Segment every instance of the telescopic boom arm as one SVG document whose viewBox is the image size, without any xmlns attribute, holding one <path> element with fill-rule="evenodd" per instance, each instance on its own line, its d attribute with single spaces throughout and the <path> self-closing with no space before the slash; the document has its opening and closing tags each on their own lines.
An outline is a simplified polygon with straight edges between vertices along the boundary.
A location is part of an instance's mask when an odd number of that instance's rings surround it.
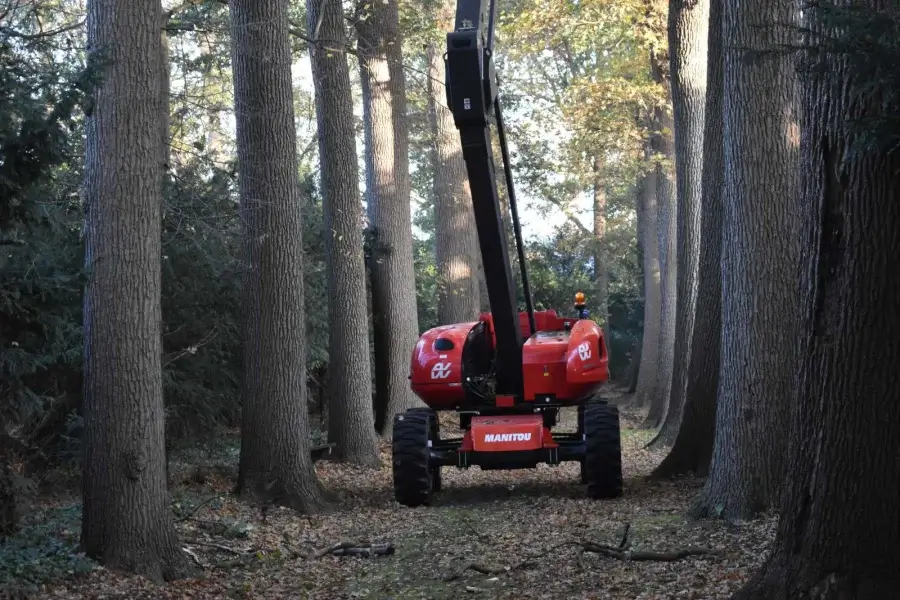
<svg viewBox="0 0 900 600">
<path fill-rule="evenodd" d="M 496 339 L 495 375 L 498 394 L 521 394 L 523 385 L 522 368 L 522 334 L 519 322 L 519 314 L 497 186 L 491 141 L 490 118 L 492 111 L 496 117 L 512 217 L 531 331 L 535 331 L 534 315 L 514 194 L 492 55 L 496 0 L 458 0 L 454 31 L 447 34 L 446 75 L 447 100 L 461 137 L 463 157 L 466 164 Z"/>
</svg>

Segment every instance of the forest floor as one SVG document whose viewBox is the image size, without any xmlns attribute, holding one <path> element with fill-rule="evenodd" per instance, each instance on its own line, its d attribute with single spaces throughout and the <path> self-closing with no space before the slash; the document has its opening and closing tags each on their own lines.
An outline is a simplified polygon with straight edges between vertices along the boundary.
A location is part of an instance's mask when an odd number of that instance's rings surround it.
<svg viewBox="0 0 900 600">
<path fill-rule="evenodd" d="M 576 463 L 519 471 L 443 470 L 443 489 L 430 507 L 405 508 L 393 501 L 389 446 L 382 447 L 383 467 L 377 471 L 354 468 L 326 461 L 316 463 L 321 480 L 340 497 L 333 511 L 308 518 L 277 507 L 266 511 L 237 501 L 231 494 L 238 457 L 238 438 L 222 440 L 219 445 L 173 456 L 174 502 L 185 550 L 205 568 L 203 577 L 159 587 L 143 579 L 109 571 L 70 552 L 77 540 L 79 509 L 75 502 L 46 504 L 31 516 L 33 541 L 32 562 L 15 567 L 22 576 L 38 583 L 37 598 L 172 598 L 435 599 L 477 598 L 622 599 L 728 598 L 763 561 L 774 532 L 774 517 L 749 522 L 691 521 L 683 517 L 701 483 L 695 479 L 651 483 L 644 478 L 665 454 L 642 448 L 652 434 L 637 428 L 644 414 L 622 405 L 623 454 L 626 483 L 624 497 L 610 501 L 586 500 Z M 627 525 L 627 550 L 666 553 L 703 547 L 714 552 L 675 560 L 625 560 L 613 550 L 620 546 Z M 342 541 L 353 544 L 388 544 L 395 550 L 389 555 L 339 557 L 323 552 Z M 63 562 L 34 575 L 34 565 L 49 558 Z M 574 430 L 574 412 L 565 413 L 560 427 Z M 592 543 L 605 546 L 600 553 L 590 551 Z"/>
</svg>

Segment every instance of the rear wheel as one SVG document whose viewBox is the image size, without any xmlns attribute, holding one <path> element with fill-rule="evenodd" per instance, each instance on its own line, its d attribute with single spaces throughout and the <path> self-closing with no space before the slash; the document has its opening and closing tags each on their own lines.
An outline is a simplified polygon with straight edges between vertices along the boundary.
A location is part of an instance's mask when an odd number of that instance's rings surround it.
<svg viewBox="0 0 900 600">
<path fill-rule="evenodd" d="M 439 488 L 439 475 L 435 477 L 434 469 L 429 466 L 429 439 L 436 430 L 436 414 L 418 409 L 413 409 L 395 416 L 393 426 L 392 461 L 395 499 L 401 504 L 412 507 L 428 504 L 431 494 L 435 489 L 435 479 Z"/>
<path fill-rule="evenodd" d="M 594 499 L 605 499 L 621 497 L 623 489 L 620 431 L 618 408 L 592 399 L 584 406 L 583 429 L 585 436 L 586 450 L 582 468 L 588 496 Z"/>
</svg>

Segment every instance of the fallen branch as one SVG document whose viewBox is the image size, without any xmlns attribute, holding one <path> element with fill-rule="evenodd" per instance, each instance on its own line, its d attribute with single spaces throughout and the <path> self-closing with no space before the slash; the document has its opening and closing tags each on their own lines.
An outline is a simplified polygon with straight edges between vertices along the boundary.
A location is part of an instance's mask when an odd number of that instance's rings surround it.
<svg viewBox="0 0 900 600">
<path fill-rule="evenodd" d="M 466 571 L 471 570 L 484 575 L 498 575 L 517 570 L 528 568 L 534 565 L 536 561 L 557 550 L 564 547 L 576 544 L 576 542 L 567 542 L 553 546 L 544 552 L 528 557 L 516 565 L 509 567 L 493 567 L 487 566 L 474 562 L 467 563 L 463 568 L 452 574 L 445 577 L 443 581 L 447 582 L 455 580 L 461 577 Z"/>
<path fill-rule="evenodd" d="M 584 551 L 598 554 L 610 558 L 627 561 L 655 561 L 670 562 L 684 559 L 691 556 L 710 555 L 716 555 L 720 553 L 714 549 L 696 548 L 685 548 L 667 552 L 639 551 L 623 550 L 619 548 L 598 544 L 591 542 L 582 542 L 580 544 Z"/>
<path fill-rule="evenodd" d="M 668 552 L 634 551 L 625 549 L 628 543 L 628 536 L 630 529 L 630 524 L 626 523 L 622 537 L 617 547 L 599 544 L 592 542 L 578 542 L 572 541 L 556 545 L 541 553 L 527 558 L 519 563 L 508 567 L 493 567 L 474 562 L 467 563 L 464 567 L 443 579 L 444 582 L 453 581 L 460 578 L 465 572 L 470 570 L 485 575 L 493 576 L 531 567 L 538 560 L 555 551 L 568 546 L 578 546 L 578 565 L 584 568 L 583 553 L 588 552 L 597 554 L 610 558 L 627 561 L 655 561 L 668 562 L 680 560 L 691 556 L 710 555 L 718 555 L 719 551 L 702 548 L 686 548 Z"/>
<path fill-rule="evenodd" d="M 198 546 L 211 548 L 230 553 L 237 556 L 246 556 L 248 552 L 241 551 L 224 545 L 210 542 L 206 542 L 198 540 L 185 540 L 184 543 L 190 546 Z"/>
<path fill-rule="evenodd" d="M 392 555 L 395 549 L 391 543 L 377 544 L 364 543 L 360 544 L 347 542 L 343 542 L 315 552 L 310 558 L 317 559 L 327 555 L 338 556 L 375 556 Z"/>
<path fill-rule="evenodd" d="M 189 520 L 203 507 L 215 500 L 221 498 L 226 494 L 217 494 L 207 498 L 201 502 L 195 507 L 187 514 L 183 516 L 175 519 L 176 524 L 182 522 Z"/>
</svg>

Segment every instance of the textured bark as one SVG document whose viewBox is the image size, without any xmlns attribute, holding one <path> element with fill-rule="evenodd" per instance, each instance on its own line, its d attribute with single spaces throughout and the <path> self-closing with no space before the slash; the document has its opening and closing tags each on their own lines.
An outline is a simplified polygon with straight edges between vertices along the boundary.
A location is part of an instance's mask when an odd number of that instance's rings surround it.
<svg viewBox="0 0 900 600">
<path fill-rule="evenodd" d="M 240 202 L 240 212 L 244 228 L 247 275 L 245 287 L 242 411 L 242 440 L 237 490 L 244 496 L 258 496 L 269 502 L 305 511 L 320 509 L 324 503 L 309 453 L 309 431 L 306 395 L 305 334 L 306 329 L 303 284 L 301 206 L 294 121 L 287 0 L 230 0 L 230 9 Z"/>
<path fill-rule="evenodd" d="M 161 232 L 162 168 L 160 160 L 160 134 L 164 108 L 160 100 L 160 25 L 162 14 L 159 0 L 134 0 L 125 4 L 111 0 L 90 0 L 87 6 L 87 33 L 90 52 L 108 60 L 104 81 L 94 94 L 93 110 L 86 120 L 85 161 L 85 267 L 89 275 L 84 294 L 84 454 L 82 544 L 86 553 L 109 567 L 139 573 L 157 581 L 190 575 L 193 567 L 179 546 L 166 491 L 164 415 L 161 372 Z"/>
<path fill-rule="evenodd" d="M 592 184 L 593 216 L 594 270 L 593 274 L 596 297 L 590 301 L 594 318 L 603 328 L 604 337 L 608 348 L 610 341 L 610 329 L 608 303 L 608 275 L 606 251 L 607 243 L 606 239 L 607 221 L 606 211 L 607 197 L 605 183 L 603 179 L 603 170 L 604 162 L 602 157 L 599 153 L 593 157 L 592 166 L 592 172 L 593 180 Z"/>
<path fill-rule="evenodd" d="M 715 428 L 716 396 L 719 372 L 721 317 L 721 258 L 723 162 L 722 155 L 722 0 L 710 0 L 708 80 L 706 99 L 702 178 L 702 199 L 700 267 L 698 274 L 698 289 L 691 342 L 691 359 L 688 365 L 687 382 L 682 419 L 671 450 L 653 473 L 657 478 L 689 473 L 705 476 L 708 472 L 712 452 Z"/>
<path fill-rule="evenodd" d="M 636 200 L 640 207 L 639 234 L 642 245 L 643 277 L 643 331 L 634 404 L 640 407 L 646 406 L 652 399 L 657 375 L 661 313 L 659 249 L 657 230 L 658 213 L 657 202 L 656 168 L 652 167 L 641 180 Z M 648 143 L 647 154 L 648 158 L 652 149 Z"/>
<path fill-rule="evenodd" d="M 722 262 L 722 340 L 715 441 L 710 473 L 695 512 L 699 514 L 720 514 L 726 518 L 743 518 L 776 506 L 784 479 L 784 462 L 789 420 L 790 394 L 799 321 L 797 207 L 795 197 L 798 161 L 797 125 L 794 119 L 796 89 L 793 59 L 788 55 L 753 61 L 746 60 L 746 49 L 767 49 L 790 41 L 786 28 L 758 27 L 760 15 L 772 22 L 792 22 L 793 7 L 778 0 L 726 1 L 723 10 L 724 69 L 723 132 L 724 164 Z"/>
<path fill-rule="evenodd" d="M 649 428 L 658 427 L 665 416 L 671 384 L 674 356 L 676 281 L 675 249 L 677 210 L 673 172 L 674 145 L 672 137 L 673 126 L 672 117 L 664 108 L 657 108 L 654 120 L 658 131 L 652 136 L 651 146 L 654 152 L 663 158 L 657 163 L 655 179 L 656 187 L 657 220 L 656 239 L 659 258 L 660 288 L 660 309 L 659 332 L 652 386 L 649 393 L 650 407 L 642 427 Z"/>
<path fill-rule="evenodd" d="M 432 41 L 427 47 L 427 57 L 429 65 L 427 83 L 429 125 L 433 139 L 432 160 L 436 237 L 435 249 L 439 283 L 438 320 L 441 325 L 476 320 L 481 308 L 481 291 L 479 284 L 480 260 L 471 194 L 459 134 L 455 126 L 452 114 L 446 104 L 445 85 L 445 67 L 442 53 Z M 440 22 L 448 25 L 452 12 L 450 4 L 443 4 Z"/>
<path fill-rule="evenodd" d="M 336 458 L 357 465 L 376 467 L 380 462 L 374 425 L 368 324 L 366 279 L 362 234 L 362 207 L 360 201 L 351 86 L 346 54 L 340 50 L 346 46 L 346 32 L 340 3 L 332 0 L 307 0 L 308 31 L 315 31 L 315 43 L 310 44 L 311 63 L 315 90 L 321 179 L 326 237 L 328 297 L 340 300 L 329 303 L 328 437 L 335 446 Z"/>
<path fill-rule="evenodd" d="M 668 28 L 674 121 L 676 201 L 677 211 L 675 254 L 670 260 L 675 269 L 676 284 L 675 325 L 672 374 L 666 416 L 658 434 L 650 446 L 669 445 L 673 443 L 681 421 L 687 383 L 698 281 L 700 242 L 703 148 L 707 79 L 707 61 L 709 10 L 709 0 L 672 0 L 669 7 Z"/>
<path fill-rule="evenodd" d="M 390 438 L 393 415 L 419 403 L 409 387 L 409 360 L 418 336 L 418 323 L 412 250 L 408 138 L 406 116 L 405 77 L 403 71 L 397 0 L 364 0 L 358 4 L 355 25 L 358 37 L 358 53 L 361 75 L 365 141 L 366 195 L 369 226 L 372 232 L 372 299 L 375 348 L 375 378 L 376 392 L 375 423 L 377 431 L 385 438 Z"/>
<path fill-rule="evenodd" d="M 897 501 L 900 466 L 900 388 L 895 384 L 900 362 L 900 274 L 895 256 L 900 245 L 900 192 L 895 175 L 900 169 L 900 153 L 875 150 L 849 152 L 859 140 L 853 121 L 899 114 L 897 96 L 870 87 L 871 78 L 858 76 L 860 69 L 839 56 L 828 56 L 820 77 L 804 85 L 801 179 L 804 249 L 802 258 L 803 326 L 799 340 L 803 351 L 798 361 L 786 490 L 781 503 L 781 518 L 772 553 L 760 573 L 737 597 L 772 600 L 878 600 L 896 597 L 900 584 L 900 505 Z M 865 10 L 880 12 L 894 8 L 893 2 L 867 0 Z"/>
</svg>

